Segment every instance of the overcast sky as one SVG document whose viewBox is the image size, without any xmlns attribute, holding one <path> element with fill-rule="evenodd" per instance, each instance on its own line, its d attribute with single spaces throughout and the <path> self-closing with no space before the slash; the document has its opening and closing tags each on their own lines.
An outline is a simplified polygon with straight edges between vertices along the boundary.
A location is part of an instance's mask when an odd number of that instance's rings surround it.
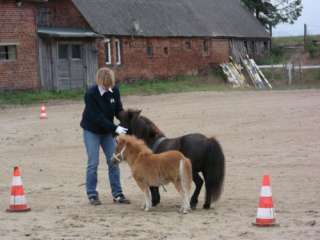
<svg viewBox="0 0 320 240">
<path fill-rule="evenodd" d="M 303 35 L 303 27 L 305 22 L 308 26 L 308 32 L 311 34 L 320 34 L 320 0 L 302 0 L 304 9 L 303 10 L 302 15 L 293 25 L 289 24 L 282 24 L 276 27 L 273 32 L 275 37 L 276 36 L 282 36 L 299 35 Z"/>
</svg>

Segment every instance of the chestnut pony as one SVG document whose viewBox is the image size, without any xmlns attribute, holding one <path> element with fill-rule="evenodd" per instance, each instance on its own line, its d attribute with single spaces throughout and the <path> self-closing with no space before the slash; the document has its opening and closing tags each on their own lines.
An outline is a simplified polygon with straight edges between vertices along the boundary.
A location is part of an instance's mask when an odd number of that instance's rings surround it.
<svg viewBox="0 0 320 240">
<path fill-rule="evenodd" d="M 222 148 L 217 140 L 213 137 L 209 138 L 199 133 L 188 134 L 175 138 L 167 138 L 161 130 L 150 120 L 144 116 L 140 115 L 141 111 L 135 110 L 127 110 L 122 112 L 119 117 L 121 126 L 128 128 L 128 134 L 134 135 L 138 138 L 142 139 L 154 153 L 159 153 L 171 150 L 177 150 L 183 153 L 187 158 L 191 160 L 192 166 L 192 176 L 196 187 L 191 199 L 190 205 L 194 210 L 198 202 L 198 198 L 204 181 L 206 192 L 203 208 L 209 209 L 212 201 L 218 200 L 222 192 L 225 172 L 225 158 Z M 155 207 L 160 201 L 159 187 L 151 187 L 152 203 Z M 203 178 L 198 174 L 202 172 Z"/>
<path fill-rule="evenodd" d="M 149 190 L 150 186 L 162 186 L 172 182 L 182 198 L 182 203 L 180 212 L 187 213 L 190 209 L 190 193 L 192 181 L 192 169 L 190 160 L 185 157 L 180 151 L 169 151 L 158 154 L 154 154 L 151 149 L 148 148 L 142 140 L 139 140 L 133 136 L 121 135 L 117 137 L 117 146 L 113 158 L 114 163 L 123 161 L 127 162 L 132 172 L 132 175 L 140 189 L 145 193 L 145 201 L 144 210 L 147 211 L 152 207 L 150 192 Z"/>
</svg>

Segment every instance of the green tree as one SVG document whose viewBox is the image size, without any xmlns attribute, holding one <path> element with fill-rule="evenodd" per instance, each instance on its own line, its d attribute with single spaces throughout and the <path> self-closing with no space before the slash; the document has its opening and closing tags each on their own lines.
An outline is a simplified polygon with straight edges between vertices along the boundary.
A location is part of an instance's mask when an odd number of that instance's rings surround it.
<svg viewBox="0 0 320 240">
<path fill-rule="evenodd" d="M 302 12 L 303 7 L 302 4 L 302 0 L 241 0 L 256 17 L 265 27 L 271 31 L 273 27 L 281 23 L 292 23 L 300 17 Z"/>
</svg>

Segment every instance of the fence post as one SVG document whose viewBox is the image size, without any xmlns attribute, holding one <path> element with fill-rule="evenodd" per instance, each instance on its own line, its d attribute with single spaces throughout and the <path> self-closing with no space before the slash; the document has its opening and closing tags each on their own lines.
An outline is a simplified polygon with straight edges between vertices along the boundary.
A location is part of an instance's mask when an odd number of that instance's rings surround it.
<svg viewBox="0 0 320 240">
<path fill-rule="evenodd" d="M 292 85 L 292 68 L 293 66 L 290 62 L 287 66 L 288 74 L 288 85 Z"/>
<path fill-rule="evenodd" d="M 301 84 L 303 80 L 302 77 L 303 77 L 302 74 L 302 64 L 300 60 L 299 65 L 299 80 L 300 84 Z"/>
</svg>

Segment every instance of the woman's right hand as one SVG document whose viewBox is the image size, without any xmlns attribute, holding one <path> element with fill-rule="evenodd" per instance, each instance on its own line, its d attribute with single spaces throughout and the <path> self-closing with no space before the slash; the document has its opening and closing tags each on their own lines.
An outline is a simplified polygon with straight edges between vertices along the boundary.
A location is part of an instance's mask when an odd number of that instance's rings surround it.
<svg viewBox="0 0 320 240">
<path fill-rule="evenodd" d="M 126 134 L 128 130 L 128 129 L 123 127 L 119 125 L 116 129 L 115 132 L 120 135 L 121 134 Z"/>
</svg>

